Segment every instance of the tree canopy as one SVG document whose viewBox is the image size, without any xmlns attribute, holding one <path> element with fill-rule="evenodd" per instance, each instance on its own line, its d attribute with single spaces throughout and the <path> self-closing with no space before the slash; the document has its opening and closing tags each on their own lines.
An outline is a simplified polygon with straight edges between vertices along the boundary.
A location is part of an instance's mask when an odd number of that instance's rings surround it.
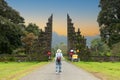
<svg viewBox="0 0 120 80">
<path fill-rule="evenodd" d="M 99 13 L 97 21 L 98 21 L 100 28 L 100 33 L 103 41 L 107 43 L 110 47 L 114 44 L 120 42 L 120 0 L 100 0 L 100 2 L 99 6 L 101 9 L 100 13 Z"/>
<path fill-rule="evenodd" d="M 0 54 L 7 53 L 11 54 L 13 50 L 21 46 L 22 45 L 21 40 L 22 32 L 21 28 L 21 24 L 25 23 L 24 22 L 24 18 L 21 17 L 19 13 L 15 10 L 13 9 L 9 6 L 8 5 L 4 0 L 0 0 Z"/>
<path fill-rule="evenodd" d="M 32 32 L 34 35 L 38 36 L 40 31 L 39 27 L 35 24 L 31 23 L 29 23 L 27 27 L 24 29 L 30 33 Z"/>
<path fill-rule="evenodd" d="M 24 23 L 24 18 L 20 16 L 19 12 L 18 12 L 14 9 L 9 6 L 8 5 L 4 0 L 0 0 L 0 16 L 1 16 L 7 19 L 11 22 L 16 23 L 14 24 Z"/>
</svg>

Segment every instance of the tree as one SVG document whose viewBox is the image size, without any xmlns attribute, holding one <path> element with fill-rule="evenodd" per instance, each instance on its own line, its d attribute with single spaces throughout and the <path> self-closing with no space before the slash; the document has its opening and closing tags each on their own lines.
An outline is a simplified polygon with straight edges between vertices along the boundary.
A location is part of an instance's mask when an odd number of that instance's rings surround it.
<svg viewBox="0 0 120 80">
<path fill-rule="evenodd" d="M 21 37 L 22 35 L 23 34 L 21 29 L 24 28 L 22 27 L 24 22 L 24 18 L 21 17 L 19 13 L 15 10 L 13 9 L 9 6 L 8 5 L 4 0 L 0 0 L 0 54 L 7 53 L 11 54 L 13 50 L 21 46 L 22 45 L 21 41 Z"/>
<path fill-rule="evenodd" d="M 29 24 L 26 28 L 26 32 L 27 30 L 30 34 L 31 32 L 34 33 L 34 35 L 38 36 L 40 31 L 39 27 L 35 24 L 31 23 L 29 23 Z"/>
<path fill-rule="evenodd" d="M 114 55 L 112 56 L 120 56 L 120 42 L 118 43 L 117 43 L 112 46 L 113 48 L 112 47 L 112 52 Z"/>
<path fill-rule="evenodd" d="M 21 17 L 19 13 L 20 12 L 18 12 L 9 6 L 8 5 L 4 0 L 0 0 L 0 16 L 1 16 L 7 19 L 11 22 L 12 22 L 16 24 L 24 23 L 24 18 Z"/>
<path fill-rule="evenodd" d="M 67 45 L 64 43 L 62 42 L 58 45 L 59 47 L 62 51 L 63 54 L 66 55 L 67 49 Z M 56 48 L 56 50 L 57 50 L 57 49 Z"/>
<path fill-rule="evenodd" d="M 103 40 L 102 42 L 100 38 L 97 38 L 93 40 L 92 39 L 91 44 L 92 54 L 91 55 L 103 56 L 108 55 L 108 52 L 110 52 L 110 48 L 105 44 L 104 45 Z"/>
<path fill-rule="evenodd" d="M 21 40 L 22 31 L 21 30 L 18 26 L 18 25 L 15 24 L 10 22 L 10 21 L 0 16 L 0 54 L 7 53 L 11 54 L 13 50 L 21 46 L 22 45 Z"/>
<path fill-rule="evenodd" d="M 32 52 L 30 52 L 34 42 L 36 38 L 34 34 L 33 33 L 29 33 L 24 37 L 23 36 L 22 41 L 24 45 L 26 52 L 26 53 L 30 54 Z"/>
<path fill-rule="evenodd" d="M 108 44 L 110 48 L 113 44 L 120 42 L 120 0 L 100 0 L 100 2 L 99 6 L 101 9 L 100 13 L 99 13 L 97 21 L 98 21 L 100 28 L 100 32 L 102 40 Z"/>
</svg>

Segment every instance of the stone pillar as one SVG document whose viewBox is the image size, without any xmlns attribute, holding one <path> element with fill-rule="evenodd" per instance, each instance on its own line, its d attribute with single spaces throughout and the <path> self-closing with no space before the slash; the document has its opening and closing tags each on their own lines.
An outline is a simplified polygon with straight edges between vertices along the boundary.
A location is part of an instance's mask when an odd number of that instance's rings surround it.
<svg viewBox="0 0 120 80">
<path fill-rule="evenodd" d="M 67 43 L 68 41 L 67 45 L 68 43 L 67 48 L 68 46 L 68 52 L 69 50 L 74 48 L 74 41 L 75 29 L 73 25 L 72 20 L 67 13 Z"/>
<path fill-rule="evenodd" d="M 45 60 L 46 59 L 47 61 L 47 51 L 51 51 L 52 37 L 52 27 L 53 15 L 51 15 L 48 19 L 48 23 L 47 21 L 46 26 L 44 32 L 41 28 L 41 31 L 38 37 L 39 50 L 41 58 Z"/>
<path fill-rule="evenodd" d="M 67 44 L 68 48 L 68 52 L 70 49 L 79 50 L 80 51 L 78 55 L 80 56 L 78 57 L 84 58 L 84 55 L 87 53 L 85 51 L 87 47 L 86 44 L 86 39 L 84 37 L 83 35 L 82 37 L 79 27 L 78 30 L 79 31 L 75 32 L 75 28 L 72 22 L 72 20 L 68 14 L 67 15 L 67 38 L 68 46 Z"/>
</svg>

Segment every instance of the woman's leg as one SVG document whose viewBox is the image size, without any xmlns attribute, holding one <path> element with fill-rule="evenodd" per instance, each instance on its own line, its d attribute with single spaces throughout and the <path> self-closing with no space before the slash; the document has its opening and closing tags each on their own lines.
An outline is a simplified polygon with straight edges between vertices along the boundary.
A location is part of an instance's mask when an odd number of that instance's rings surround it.
<svg viewBox="0 0 120 80">
<path fill-rule="evenodd" d="M 59 72 L 61 72 L 61 65 L 62 65 L 60 61 L 59 66 Z"/>
<path fill-rule="evenodd" d="M 59 66 L 57 61 L 56 64 L 56 72 L 59 72 Z"/>
</svg>

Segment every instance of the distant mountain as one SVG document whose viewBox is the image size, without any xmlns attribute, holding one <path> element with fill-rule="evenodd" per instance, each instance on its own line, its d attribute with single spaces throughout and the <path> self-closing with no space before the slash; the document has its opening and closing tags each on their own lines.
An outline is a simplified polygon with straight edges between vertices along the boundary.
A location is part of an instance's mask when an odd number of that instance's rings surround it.
<svg viewBox="0 0 120 80">
<path fill-rule="evenodd" d="M 61 43 L 62 42 L 66 44 L 67 44 L 67 37 L 62 35 L 60 35 L 55 32 L 53 32 L 52 37 L 52 47 L 54 47 L 56 45 Z"/>
<path fill-rule="evenodd" d="M 61 43 L 62 42 L 66 44 L 67 44 L 67 37 L 62 35 L 60 35 L 55 32 L 53 32 L 52 37 L 52 47 L 54 47 L 56 45 Z M 90 47 L 91 43 L 92 40 L 96 38 L 100 38 L 100 36 L 98 35 L 94 36 L 85 36 L 86 40 L 87 38 L 87 42 L 86 42 L 88 47 Z"/>
</svg>

